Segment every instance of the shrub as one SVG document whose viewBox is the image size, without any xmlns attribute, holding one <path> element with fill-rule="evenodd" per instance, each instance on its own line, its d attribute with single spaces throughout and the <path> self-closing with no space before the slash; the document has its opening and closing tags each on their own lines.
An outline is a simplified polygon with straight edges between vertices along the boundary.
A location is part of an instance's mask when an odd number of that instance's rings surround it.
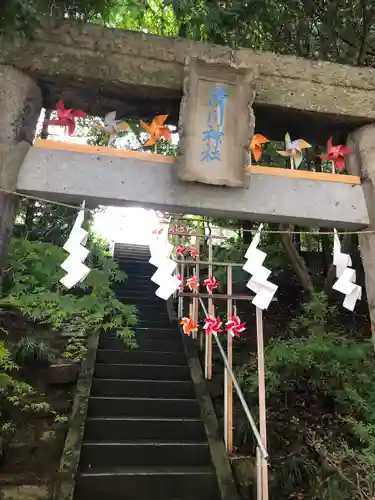
<svg viewBox="0 0 375 500">
<path fill-rule="evenodd" d="M 265 351 L 266 372 L 267 416 L 270 453 L 273 467 L 271 488 L 275 499 L 299 498 L 336 500 L 373 499 L 375 492 L 375 415 L 373 410 L 375 406 L 375 374 L 372 345 L 368 342 L 359 342 L 347 338 L 342 334 L 327 332 L 327 321 L 330 310 L 324 293 L 313 297 L 312 302 L 303 306 L 300 316 L 292 322 L 292 333 L 299 337 L 271 340 Z M 240 369 L 239 374 L 242 386 L 251 406 L 256 407 L 257 393 L 256 358 Z M 249 439 L 248 431 L 242 438 Z"/>
</svg>

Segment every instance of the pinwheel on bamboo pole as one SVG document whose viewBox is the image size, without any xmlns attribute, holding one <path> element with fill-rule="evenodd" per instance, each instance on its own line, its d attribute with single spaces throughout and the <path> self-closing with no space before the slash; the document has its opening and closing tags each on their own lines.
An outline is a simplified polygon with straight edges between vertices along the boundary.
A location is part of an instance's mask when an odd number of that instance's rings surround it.
<svg viewBox="0 0 375 500">
<path fill-rule="evenodd" d="M 109 134 L 109 139 L 108 146 L 112 145 L 116 139 L 118 135 L 122 132 L 126 132 L 131 131 L 130 125 L 125 121 L 120 120 L 116 120 L 116 111 L 113 111 L 106 114 L 104 118 L 103 124 L 96 124 L 94 127 L 100 129 Z"/>
<path fill-rule="evenodd" d="M 342 171 L 344 167 L 345 163 L 345 156 L 352 154 L 352 150 L 345 145 L 339 145 L 333 146 L 332 141 L 332 137 L 330 137 L 327 143 L 327 153 L 319 155 L 321 159 L 331 161 L 332 169 L 332 173 L 335 173 L 335 167 L 337 167 L 338 171 Z"/>
<path fill-rule="evenodd" d="M 144 130 L 150 135 L 149 139 L 145 142 L 144 146 L 151 146 L 157 143 L 160 138 L 164 138 L 167 141 L 171 141 L 172 139 L 171 133 L 169 128 L 164 124 L 168 116 L 167 114 L 163 115 L 159 115 L 154 118 L 150 125 L 141 120 L 140 122 Z"/>
<path fill-rule="evenodd" d="M 49 119 L 44 122 L 46 125 L 63 126 L 67 132 L 70 137 L 74 133 L 76 125 L 76 118 L 83 118 L 87 116 L 84 112 L 76 109 L 70 108 L 66 108 L 62 99 L 56 105 L 56 110 L 57 118 L 51 120 Z"/>
<path fill-rule="evenodd" d="M 255 161 L 257 161 L 260 159 L 262 152 L 262 145 L 271 141 L 261 134 L 255 134 L 252 138 L 249 148 L 249 151 L 252 152 Z M 250 164 L 251 162 L 251 154 L 250 156 Z"/>
<path fill-rule="evenodd" d="M 290 161 L 291 169 L 297 169 L 302 161 L 303 156 L 301 151 L 312 146 L 303 139 L 299 139 L 292 141 L 290 137 L 289 133 L 286 133 L 285 138 L 285 151 L 277 151 L 278 154 L 285 157 L 289 157 Z"/>
</svg>

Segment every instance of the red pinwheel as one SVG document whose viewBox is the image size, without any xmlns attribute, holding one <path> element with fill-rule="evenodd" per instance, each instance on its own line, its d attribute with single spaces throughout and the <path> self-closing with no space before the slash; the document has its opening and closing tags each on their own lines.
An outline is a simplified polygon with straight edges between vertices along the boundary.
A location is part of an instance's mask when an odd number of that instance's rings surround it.
<svg viewBox="0 0 375 500">
<path fill-rule="evenodd" d="M 211 294 L 213 293 L 213 289 L 217 288 L 220 284 L 211 274 L 203 283 L 206 287 L 208 293 Z"/>
<path fill-rule="evenodd" d="M 182 281 L 182 277 L 179 273 L 179 275 L 177 275 L 177 280 L 179 281 L 178 288 L 182 289 L 184 288 L 183 279 Z"/>
<path fill-rule="evenodd" d="M 195 275 L 188 279 L 187 280 L 187 285 L 191 291 L 195 290 L 199 290 L 199 286 L 200 286 L 199 282 L 196 276 Z"/>
<path fill-rule="evenodd" d="M 187 249 L 180 244 L 180 245 L 177 246 L 176 251 L 176 256 L 178 255 L 185 256 L 186 251 Z"/>
<path fill-rule="evenodd" d="M 342 171 L 344 166 L 345 160 L 345 156 L 353 153 L 347 146 L 343 145 L 339 145 L 333 146 L 332 141 L 332 137 L 330 137 L 327 144 L 327 150 L 328 150 L 326 154 L 321 154 L 320 157 L 322 159 L 332 161 L 339 171 Z"/>
<path fill-rule="evenodd" d="M 241 332 L 245 330 L 246 323 L 245 322 L 241 322 L 238 316 L 233 316 L 230 321 L 229 320 L 226 324 L 225 330 L 229 333 L 234 337 L 239 337 Z"/>
<path fill-rule="evenodd" d="M 217 317 L 213 316 L 209 316 L 204 319 L 205 324 L 203 328 L 206 330 L 206 334 L 209 335 L 213 334 L 217 334 L 223 331 L 223 330 L 219 328 L 221 327 L 222 323 L 219 316 Z"/>
<path fill-rule="evenodd" d="M 63 100 L 60 100 L 56 105 L 57 119 L 51 120 L 45 120 L 45 124 L 50 125 L 57 125 L 62 126 L 66 128 L 70 137 L 74 133 L 76 125 L 75 118 L 83 118 L 87 116 L 86 113 L 82 112 L 82 111 L 70 108 L 68 109 L 65 108 Z"/>
<path fill-rule="evenodd" d="M 196 258 L 199 255 L 197 249 L 193 247 L 189 249 L 189 252 L 192 258 Z"/>
</svg>

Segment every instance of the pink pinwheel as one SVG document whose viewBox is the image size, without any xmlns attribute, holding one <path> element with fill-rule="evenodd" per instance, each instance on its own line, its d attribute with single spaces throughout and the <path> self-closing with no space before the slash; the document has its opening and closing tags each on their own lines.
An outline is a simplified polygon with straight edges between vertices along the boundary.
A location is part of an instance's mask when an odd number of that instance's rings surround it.
<svg viewBox="0 0 375 500">
<path fill-rule="evenodd" d="M 156 230 L 156 229 L 152 231 L 152 234 L 158 236 L 162 234 L 163 233 L 163 229 Z"/>
<path fill-rule="evenodd" d="M 44 124 L 51 125 L 57 125 L 62 126 L 66 128 L 70 137 L 74 133 L 76 125 L 75 118 L 83 118 L 87 116 L 84 112 L 70 108 L 68 109 L 65 108 L 63 100 L 60 100 L 56 105 L 57 119 L 51 120 L 45 120 Z"/>
<path fill-rule="evenodd" d="M 196 258 L 199 255 L 197 249 L 193 247 L 188 250 L 192 258 Z"/>
<path fill-rule="evenodd" d="M 199 282 L 196 276 L 195 275 L 188 279 L 187 280 L 187 285 L 191 291 L 195 290 L 199 290 L 199 286 L 200 286 Z"/>
<path fill-rule="evenodd" d="M 186 251 L 187 249 L 180 244 L 180 245 L 177 246 L 176 251 L 176 256 L 178 255 L 185 256 Z"/>
<path fill-rule="evenodd" d="M 206 287 L 208 293 L 211 294 L 213 293 L 213 289 L 217 288 L 220 284 L 211 274 L 203 283 Z"/>
<path fill-rule="evenodd" d="M 225 330 L 229 333 L 234 337 L 239 337 L 241 332 L 245 330 L 245 326 L 246 324 L 245 322 L 241 322 L 238 316 L 233 316 L 230 321 L 229 320 L 226 324 Z"/>
<path fill-rule="evenodd" d="M 182 281 L 182 277 L 179 273 L 179 275 L 177 275 L 177 280 L 179 281 L 178 288 L 182 289 L 184 288 L 183 279 Z"/>
<path fill-rule="evenodd" d="M 222 323 L 219 316 L 217 317 L 213 316 L 209 316 L 204 319 L 205 324 L 203 328 L 206 330 L 206 334 L 209 335 L 213 334 L 217 334 L 223 331 L 223 330 L 219 328 L 221 327 Z"/>
<path fill-rule="evenodd" d="M 343 145 L 339 145 L 333 146 L 332 141 L 332 137 L 330 137 L 327 144 L 327 150 L 328 150 L 326 154 L 321 154 L 320 157 L 322 159 L 332 161 L 334 166 L 336 166 L 339 171 L 343 171 L 345 160 L 345 156 L 354 153 L 347 146 Z"/>
</svg>

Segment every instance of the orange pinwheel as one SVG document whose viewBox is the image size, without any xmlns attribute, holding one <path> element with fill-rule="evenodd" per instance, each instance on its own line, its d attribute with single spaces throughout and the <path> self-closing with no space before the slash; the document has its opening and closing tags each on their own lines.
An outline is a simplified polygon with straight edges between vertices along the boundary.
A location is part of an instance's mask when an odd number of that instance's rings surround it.
<svg viewBox="0 0 375 500">
<path fill-rule="evenodd" d="M 140 122 L 145 131 L 150 134 L 150 137 L 143 146 L 149 146 L 153 145 L 162 137 L 167 141 L 172 141 L 171 133 L 168 127 L 164 125 L 165 120 L 167 119 L 168 115 L 159 115 L 154 118 L 150 125 L 141 120 Z"/>
<path fill-rule="evenodd" d="M 195 324 L 192 318 L 184 317 L 183 317 L 180 322 L 181 325 L 183 325 L 183 330 L 186 335 L 190 336 L 191 332 L 193 332 L 197 330 L 198 326 L 199 325 Z"/>
<path fill-rule="evenodd" d="M 252 139 L 251 142 L 249 149 L 253 154 L 255 162 L 256 160 L 257 162 L 260 158 L 262 153 L 262 147 L 261 145 L 271 141 L 261 134 L 255 134 Z"/>
</svg>

